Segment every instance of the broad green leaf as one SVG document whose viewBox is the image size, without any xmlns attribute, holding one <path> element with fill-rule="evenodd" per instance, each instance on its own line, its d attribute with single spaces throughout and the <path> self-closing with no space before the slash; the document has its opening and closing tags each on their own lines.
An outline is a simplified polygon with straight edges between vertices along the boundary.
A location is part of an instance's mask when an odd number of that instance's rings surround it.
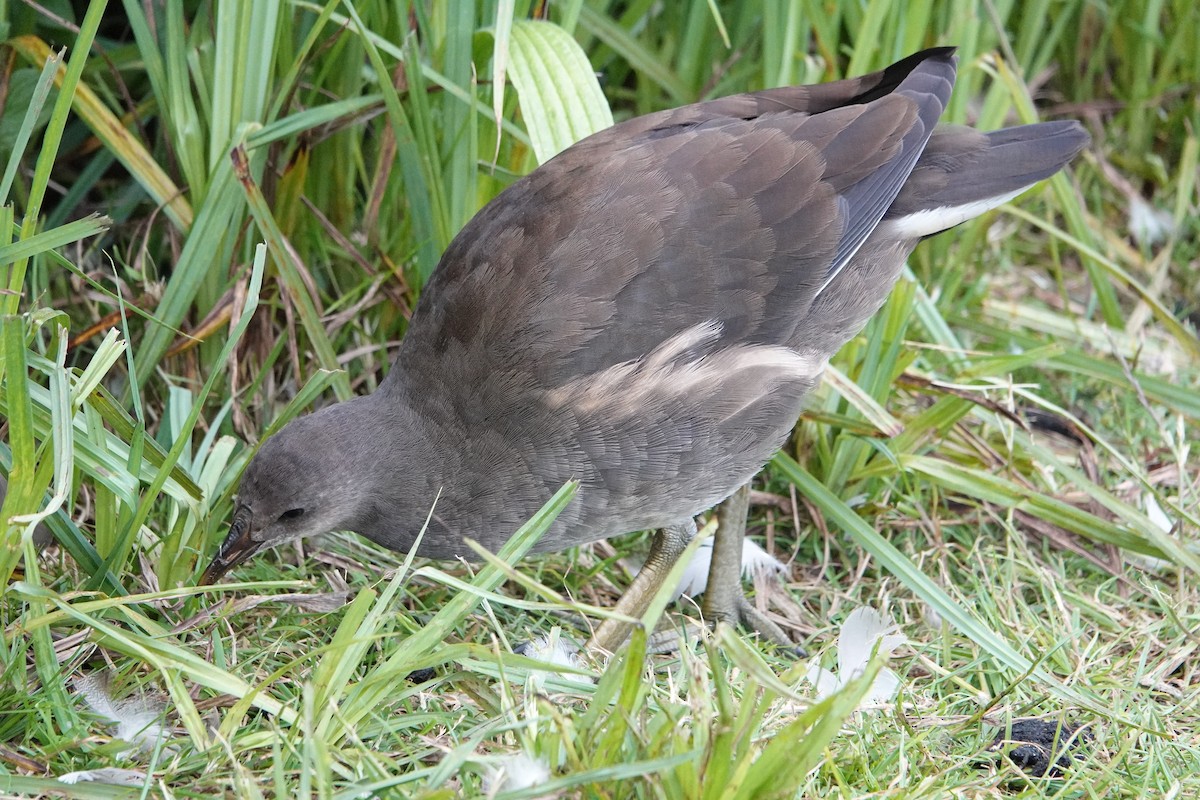
<svg viewBox="0 0 1200 800">
<path fill-rule="evenodd" d="M 509 46 L 509 72 L 519 97 L 521 109 L 537 160 L 540 165 L 573 143 L 613 124 L 612 113 L 596 79 L 595 72 L 573 37 L 553 23 L 537 21 L 518 21 L 513 24 Z"/>
</svg>

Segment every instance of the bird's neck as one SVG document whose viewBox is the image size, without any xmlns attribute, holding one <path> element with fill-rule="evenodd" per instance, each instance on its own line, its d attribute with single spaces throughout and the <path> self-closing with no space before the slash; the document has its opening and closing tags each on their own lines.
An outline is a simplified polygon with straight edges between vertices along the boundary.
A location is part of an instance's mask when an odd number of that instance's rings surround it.
<svg viewBox="0 0 1200 800">
<path fill-rule="evenodd" d="M 453 448 L 446 447 L 435 421 L 428 418 L 402 387 L 393 384 L 379 389 L 375 393 L 349 401 L 345 405 L 354 404 L 355 415 L 366 422 L 356 427 L 345 443 L 347 461 L 357 471 L 354 480 L 359 489 L 347 527 L 391 549 L 407 551 L 425 522 L 443 487 L 446 472 L 455 470 L 452 461 L 459 456 Z"/>
</svg>

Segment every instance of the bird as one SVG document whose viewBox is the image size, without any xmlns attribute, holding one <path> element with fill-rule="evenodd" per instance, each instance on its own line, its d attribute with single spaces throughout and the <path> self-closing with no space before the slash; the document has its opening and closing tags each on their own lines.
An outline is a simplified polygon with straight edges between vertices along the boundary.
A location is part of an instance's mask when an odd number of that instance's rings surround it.
<svg viewBox="0 0 1200 800">
<path fill-rule="evenodd" d="M 738 580 L 748 484 L 787 439 L 829 360 L 881 307 L 918 242 L 996 207 L 1060 170 L 1090 142 L 1076 121 L 1051 121 L 988 132 L 938 123 L 951 96 L 958 64 L 953 47 L 920 51 L 878 72 L 847 80 L 734 95 L 628 119 L 569 147 L 500 193 L 461 228 L 424 287 L 392 367 L 375 391 L 301 416 L 264 441 L 242 475 L 230 531 L 200 580 L 210 584 L 260 551 L 309 535 L 348 529 L 397 552 L 410 551 L 429 516 L 417 555 L 438 559 L 472 557 L 464 536 L 495 552 L 567 481 L 578 480 L 578 492 L 532 550 L 546 553 L 639 530 L 655 530 L 650 556 L 615 609 L 631 617 L 644 609 L 695 532 L 695 516 L 727 500 L 717 532 L 705 614 L 756 629 L 771 639 L 787 638 L 746 603 Z M 589 644 L 612 651 L 628 631 L 609 619 Z"/>
</svg>

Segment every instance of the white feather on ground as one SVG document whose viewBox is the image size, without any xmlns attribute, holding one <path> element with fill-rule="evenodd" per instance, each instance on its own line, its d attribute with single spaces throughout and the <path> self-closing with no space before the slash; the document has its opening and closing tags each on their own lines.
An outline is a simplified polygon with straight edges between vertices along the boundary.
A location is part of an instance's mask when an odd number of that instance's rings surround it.
<svg viewBox="0 0 1200 800">
<path fill-rule="evenodd" d="M 146 694 L 137 694 L 118 700 L 111 697 L 108 677 L 101 672 L 77 677 L 72 683 L 92 711 L 118 727 L 114 737 L 128 743 L 132 746 L 122 751 L 122 755 L 135 751 L 142 752 L 153 748 L 161 738 L 167 738 L 169 734 L 163 721 L 166 709 L 166 701 Z"/>
<path fill-rule="evenodd" d="M 1131 235 L 1139 245 L 1154 246 L 1176 233 L 1176 227 L 1173 215 L 1169 212 L 1161 209 L 1156 209 L 1135 193 L 1129 195 L 1128 228 Z"/>
<path fill-rule="evenodd" d="M 578 656 L 578 648 L 559 635 L 536 637 L 515 647 L 513 653 L 552 665 L 577 669 L 581 666 Z"/>
<path fill-rule="evenodd" d="M 1143 507 L 1147 516 L 1156 527 L 1169 537 L 1175 529 L 1175 523 L 1158 502 L 1154 494 L 1147 491 L 1143 496 Z M 1171 561 L 1131 551 L 1124 551 L 1125 560 L 1139 568 L 1149 572 L 1159 573 L 1170 569 L 1173 565 Z"/>
<path fill-rule="evenodd" d="M 527 789 L 546 783 L 550 780 L 551 772 L 547 762 L 523 751 L 498 758 L 493 764 L 489 764 L 484 782 L 484 788 L 487 795 L 491 796 L 497 793 Z"/>
<path fill-rule="evenodd" d="M 93 782 L 119 786 L 140 787 L 145 784 L 147 777 L 146 773 L 136 770 L 117 768 L 102 768 L 100 769 L 71 772 L 58 776 L 57 780 L 62 783 L 71 785 L 86 782 Z"/>
<path fill-rule="evenodd" d="M 515 654 L 543 662 L 553 667 L 560 667 L 576 670 L 585 669 L 579 657 L 579 646 L 569 638 L 562 635 L 560 629 L 554 627 L 548 636 L 537 636 L 512 648 Z M 572 672 L 560 673 L 552 669 L 541 670 L 531 668 L 528 672 L 527 683 L 529 690 L 540 693 L 543 689 L 547 676 L 555 674 L 566 680 L 583 682 L 594 681 L 594 677 L 576 674 Z"/>
<path fill-rule="evenodd" d="M 675 593 L 675 598 L 685 595 L 692 597 L 703 593 L 707 585 L 712 555 L 712 538 L 701 543 L 685 570 Z M 742 574 L 744 579 L 752 579 L 757 576 L 770 575 L 780 575 L 786 572 L 786 566 L 751 539 L 747 538 L 743 540 L 742 555 Z"/>
<path fill-rule="evenodd" d="M 850 613 L 842 625 L 837 642 L 838 670 L 836 674 L 823 668 L 814 659 L 805 676 L 813 685 L 820 700 L 840 690 L 849 681 L 863 674 L 878 641 L 878 651 L 886 658 L 907 641 L 894 624 L 873 608 L 859 607 Z M 862 702 L 868 705 L 877 705 L 888 702 L 895 696 L 900 682 L 898 676 L 888 668 L 882 668 Z"/>
</svg>

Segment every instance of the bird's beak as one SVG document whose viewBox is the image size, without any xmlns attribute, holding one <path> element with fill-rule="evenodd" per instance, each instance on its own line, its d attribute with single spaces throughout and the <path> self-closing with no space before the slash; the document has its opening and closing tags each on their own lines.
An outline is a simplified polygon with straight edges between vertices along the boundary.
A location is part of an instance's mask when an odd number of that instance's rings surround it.
<svg viewBox="0 0 1200 800">
<path fill-rule="evenodd" d="M 261 543 L 254 541 L 251 536 L 252 530 L 252 514 L 248 507 L 242 506 L 237 509 L 228 534 L 215 557 L 204 572 L 200 580 L 200 585 L 209 585 L 219 580 L 230 570 L 253 556 L 261 548 Z"/>
</svg>

